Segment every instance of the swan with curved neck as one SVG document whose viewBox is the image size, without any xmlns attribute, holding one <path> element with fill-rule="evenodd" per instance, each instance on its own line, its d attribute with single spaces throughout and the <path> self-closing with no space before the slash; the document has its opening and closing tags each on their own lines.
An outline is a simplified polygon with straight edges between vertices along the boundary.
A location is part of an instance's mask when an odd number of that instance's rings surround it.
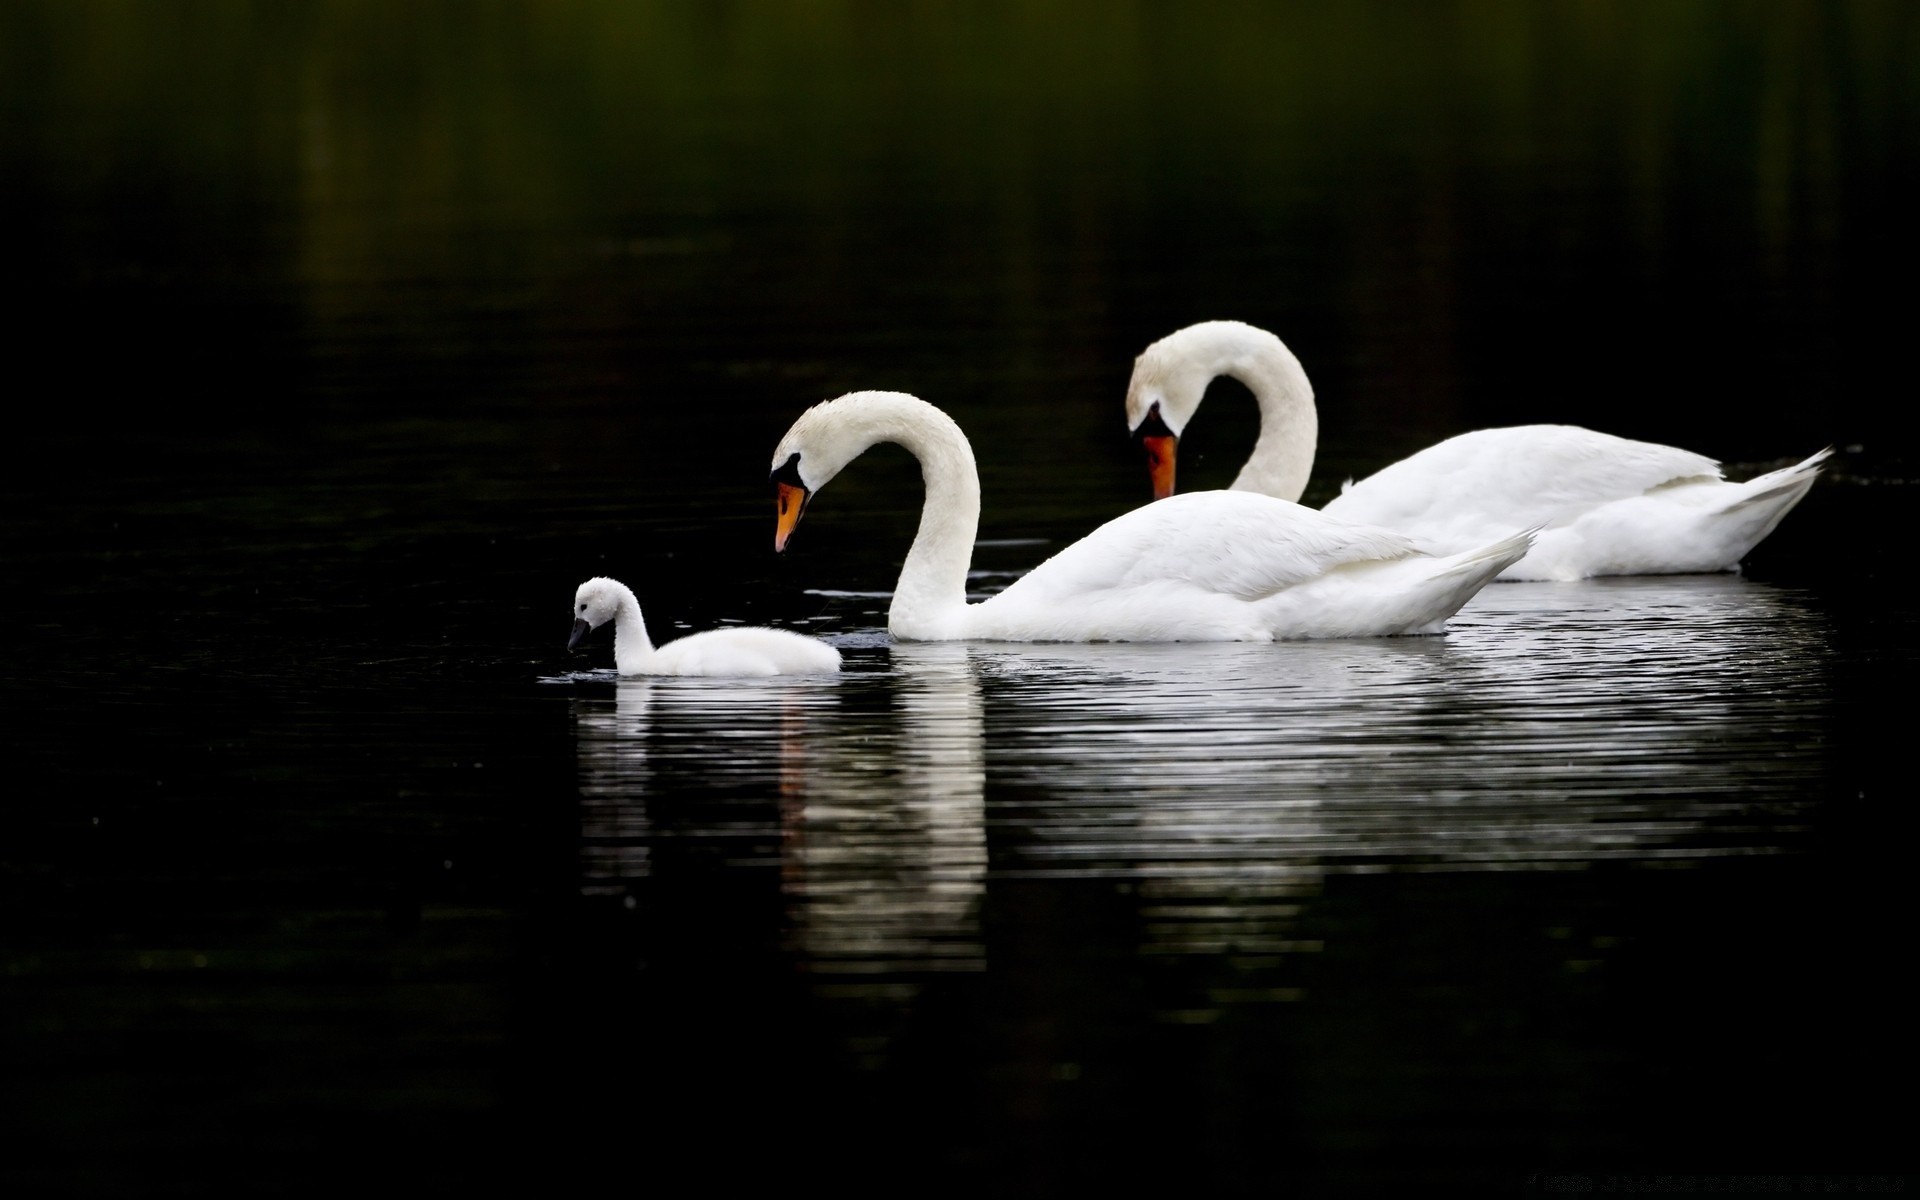
<svg viewBox="0 0 1920 1200">
<path fill-rule="evenodd" d="M 818 404 L 804 412 L 778 444 L 771 463 L 777 505 L 776 550 L 784 550 L 810 498 L 859 455 L 882 441 L 900 444 L 920 461 L 925 491 L 919 526 L 902 567 L 889 612 L 889 632 L 904 640 L 1101 641 L 1260 641 L 1441 632 L 1447 619 L 1530 544 L 1530 531 L 1513 532 L 1451 557 L 1424 554 L 1402 535 L 1333 518 L 1297 504 L 1250 492 L 1200 491 L 1121 515 L 1050 558 L 994 596 L 971 604 L 964 591 L 982 505 L 974 456 L 961 428 L 936 406 L 901 392 L 856 392 Z"/>
<path fill-rule="evenodd" d="M 614 627 L 614 653 L 617 672 L 622 676 L 653 675 L 725 677 L 753 677 L 803 673 L 838 672 L 842 661 L 838 649 L 816 639 L 788 631 L 762 627 L 736 627 L 696 633 L 656 648 L 650 638 L 636 597 L 629 587 L 612 578 L 596 577 L 581 584 L 576 591 L 572 632 L 568 642 L 570 652 L 592 630 L 612 620 Z"/>
<path fill-rule="evenodd" d="M 1501 574 L 1502 579 L 1576 579 L 1594 576 L 1731 571 L 1807 493 L 1832 448 L 1824 449 L 1797 464 L 1742 482 L 1727 481 L 1713 459 L 1688 451 L 1561 424 L 1475 430 L 1440 442 L 1344 488 L 1321 512 L 1406 533 L 1440 553 L 1479 543 L 1496 530 L 1540 526 L 1532 551 Z M 1232 487 L 1296 501 L 1306 488 L 1317 446 L 1318 424 L 1313 390 L 1297 358 L 1275 335 L 1242 322 L 1212 321 L 1189 326 L 1151 344 L 1135 361 L 1126 401 L 1128 423 L 1147 453 L 1156 500 L 1173 494 L 1177 444 L 1213 378 L 1228 376 L 1244 384 L 1258 400 L 1261 433 Z"/>
</svg>

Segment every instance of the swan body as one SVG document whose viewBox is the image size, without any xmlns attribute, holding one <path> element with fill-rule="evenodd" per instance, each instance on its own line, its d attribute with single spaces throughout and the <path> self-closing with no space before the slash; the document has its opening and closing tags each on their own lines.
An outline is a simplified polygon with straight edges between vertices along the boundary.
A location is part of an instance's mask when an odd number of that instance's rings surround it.
<svg viewBox="0 0 1920 1200">
<path fill-rule="evenodd" d="M 598 576 L 581 584 L 576 592 L 573 629 L 568 645 L 570 651 L 587 632 L 611 620 L 614 624 L 614 653 L 618 674 L 717 677 L 754 677 L 790 674 L 838 672 L 842 657 L 837 649 L 817 639 L 784 630 L 762 627 L 736 627 L 696 633 L 655 648 L 650 639 L 634 592 L 617 580 Z"/>
<path fill-rule="evenodd" d="M 902 393 L 858 392 L 821 403 L 804 412 L 780 442 L 772 459 L 779 509 L 776 549 L 782 551 L 808 499 L 857 456 L 880 442 L 897 442 L 919 458 L 926 490 L 918 532 L 903 564 L 889 613 L 889 631 L 902 640 L 1095 641 L 1256 641 L 1439 633 L 1459 607 L 1528 549 L 1532 531 L 1507 531 L 1485 544 L 1447 557 L 1425 554 L 1401 534 L 1332 517 L 1295 503 L 1250 492 L 1211 491 L 1186 494 L 1121 515 L 1056 554 L 992 597 L 969 604 L 964 590 L 981 508 L 977 470 L 969 442 L 954 421 L 930 403 Z"/>
<path fill-rule="evenodd" d="M 1347 486 L 1321 512 L 1400 531 L 1437 554 L 1458 550 L 1515 527 L 1541 527 L 1530 552 L 1502 572 L 1501 579 L 1572 580 L 1595 576 L 1736 571 L 1740 562 L 1807 493 L 1832 449 L 1825 449 L 1790 467 L 1738 483 L 1725 479 L 1717 462 L 1698 453 L 1564 425 L 1545 424 L 1479 430 L 1454 436 Z M 1276 336 L 1241 322 L 1213 321 L 1184 328 L 1148 347 L 1135 362 L 1127 399 L 1128 422 L 1147 448 L 1158 497 L 1173 492 L 1174 447 L 1212 379 L 1225 374 L 1244 383 L 1260 402 L 1261 428 L 1254 449 L 1231 487 L 1296 501 L 1305 489 L 1316 448 L 1317 418 L 1311 386 L 1297 359 Z"/>
</svg>

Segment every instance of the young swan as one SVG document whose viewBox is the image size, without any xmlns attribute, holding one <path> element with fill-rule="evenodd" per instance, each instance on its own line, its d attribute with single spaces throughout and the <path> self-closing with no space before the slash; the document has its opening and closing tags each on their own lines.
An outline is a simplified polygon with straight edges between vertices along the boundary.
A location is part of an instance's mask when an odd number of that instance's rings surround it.
<svg viewBox="0 0 1920 1200">
<path fill-rule="evenodd" d="M 716 677 L 756 677 L 788 674 L 838 672 L 842 659 L 837 649 L 821 641 L 792 632 L 764 627 L 739 627 L 699 632 L 657 648 L 651 643 L 635 594 L 625 585 L 611 578 L 597 577 L 582 583 L 576 591 L 572 632 L 567 647 L 571 651 L 588 632 L 612 619 L 614 623 L 614 654 L 619 675 L 662 675 Z"/>
<path fill-rule="evenodd" d="M 1542 528 L 1530 552 L 1500 574 L 1503 580 L 1575 580 L 1591 576 L 1730 572 L 1807 493 L 1831 449 L 1744 482 L 1727 481 L 1714 460 L 1683 449 L 1562 425 L 1529 425 L 1471 431 L 1437 443 L 1346 487 L 1321 510 L 1330 516 L 1394 529 L 1441 553 L 1462 550 L 1518 526 Z M 1147 453 L 1156 499 L 1174 492 L 1175 447 L 1212 379 L 1224 375 L 1237 379 L 1255 393 L 1262 421 L 1253 451 L 1230 488 L 1297 501 L 1308 482 L 1319 432 L 1312 388 L 1296 356 L 1272 333 L 1234 321 L 1208 321 L 1182 329 L 1150 345 L 1136 360 L 1126 400 L 1128 423 Z"/>
</svg>

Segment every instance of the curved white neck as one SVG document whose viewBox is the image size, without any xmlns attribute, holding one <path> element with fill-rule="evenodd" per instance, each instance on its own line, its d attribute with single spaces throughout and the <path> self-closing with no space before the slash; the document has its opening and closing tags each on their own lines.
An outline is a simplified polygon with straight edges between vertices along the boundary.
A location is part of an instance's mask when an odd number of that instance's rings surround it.
<svg viewBox="0 0 1920 1200">
<path fill-rule="evenodd" d="M 622 674 L 637 674 L 654 656 L 655 650 L 650 638 L 636 598 L 631 589 L 622 585 L 614 621 L 614 654 L 617 671 Z"/>
<path fill-rule="evenodd" d="M 1214 373 L 1236 378 L 1254 394 L 1260 409 L 1260 431 L 1252 452 L 1230 488 L 1253 491 L 1297 502 L 1309 481 L 1317 446 L 1318 423 L 1312 388 L 1297 358 L 1275 338 L 1270 345 L 1223 360 Z"/>
<path fill-rule="evenodd" d="M 911 547 L 903 563 L 889 612 L 889 630 L 897 637 L 924 640 L 959 637 L 969 615 L 965 586 L 980 515 L 980 494 L 976 462 L 965 435 L 951 419 L 934 406 L 902 394 L 874 393 L 862 398 L 857 426 L 862 444 L 855 453 L 885 441 L 903 445 L 920 463 L 925 492 L 920 522 Z"/>
</svg>

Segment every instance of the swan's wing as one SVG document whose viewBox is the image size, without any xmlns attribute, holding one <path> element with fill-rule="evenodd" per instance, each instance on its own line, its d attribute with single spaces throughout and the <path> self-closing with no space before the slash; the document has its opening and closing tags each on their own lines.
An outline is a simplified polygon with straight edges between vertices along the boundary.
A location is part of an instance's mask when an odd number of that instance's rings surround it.
<svg viewBox="0 0 1920 1200">
<path fill-rule="evenodd" d="M 1346 566 L 1399 559 L 1418 553 L 1410 539 L 1391 531 L 1357 525 L 1288 501 L 1250 492 L 1206 491 L 1174 495 L 1121 515 L 1042 563 L 986 604 L 1007 598 L 1008 604 L 1060 603 L 1091 595 L 1112 595 L 1134 589 L 1173 586 L 1208 595 L 1257 600 Z"/>
<path fill-rule="evenodd" d="M 1598 505 L 1686 482 L 1721 479 L 1718 463 L 1705 456 L 1673 447 L 1627 439 L 1572 426 L 1535 425 L 1474 431 L 1440 442 L 1353 484 L 1323 509 L 1345 519 L 1416 532 L 1460 525 L 1506 528 L 1563 523 Z"/>
</svg>

